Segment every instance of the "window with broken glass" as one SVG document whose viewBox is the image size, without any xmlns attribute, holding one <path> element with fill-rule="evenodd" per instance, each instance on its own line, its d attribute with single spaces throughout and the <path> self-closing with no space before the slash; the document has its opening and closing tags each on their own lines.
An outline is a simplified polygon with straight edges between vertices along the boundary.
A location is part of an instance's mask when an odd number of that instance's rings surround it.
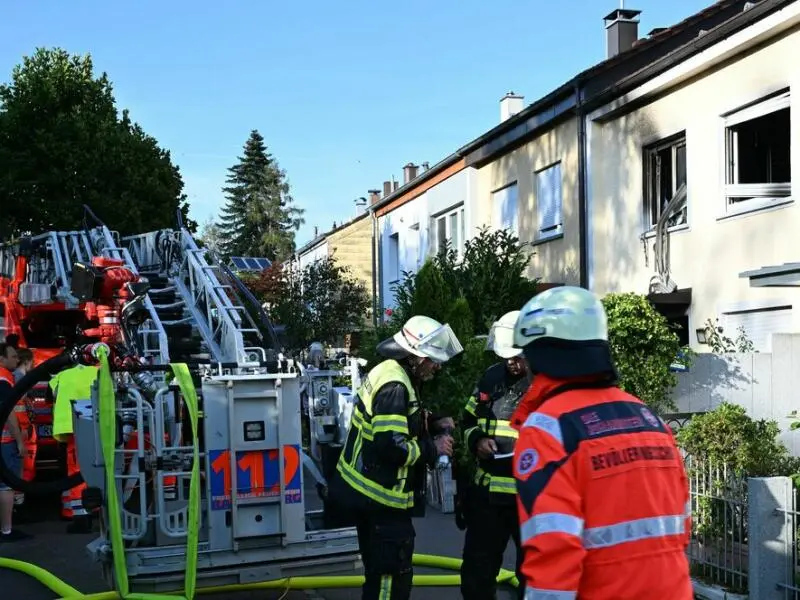
<svg viewBox="0 0 800 600">
<path fill-rule="evenodd" d="M 653 230 L 664 214 L 670 201 L 680 186 L 687 181 L 686 140 L 684 132 L 645 148 L 644 154 L 645 180 L 645 208 L 646 226 L 648 230 Z M 673 208 L 670 215 L 665 216 L 669 228 L 687 224 L 687 202 L 684 201 L 681 205 Z"/>
</svg>

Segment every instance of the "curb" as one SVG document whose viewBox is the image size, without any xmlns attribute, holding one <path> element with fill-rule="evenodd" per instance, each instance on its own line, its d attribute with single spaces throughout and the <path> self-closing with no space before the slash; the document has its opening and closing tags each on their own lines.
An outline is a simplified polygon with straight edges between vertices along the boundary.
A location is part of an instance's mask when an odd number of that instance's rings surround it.
<svg viewBox="0 0 800 600">
<path fill-rule="evenodd" d="M 728 592 L 719 587 L 702 583 L 695 579 L 692 579 L 692 584 L 696 598 L 704 600 L 747 600 L 749 596 Z"/>
</svg>

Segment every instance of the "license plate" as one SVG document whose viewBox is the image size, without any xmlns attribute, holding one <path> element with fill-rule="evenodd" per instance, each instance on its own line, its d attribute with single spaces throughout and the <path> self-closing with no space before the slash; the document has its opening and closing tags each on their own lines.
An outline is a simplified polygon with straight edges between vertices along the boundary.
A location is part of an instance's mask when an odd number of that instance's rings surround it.
<svg viewBox="0 0 800 600">
<path fill-rule="evenodd" d="M 48 438 L 52 437 L 52 425 L 38 425 L 37 431 L 38 437 L 43 438 Z"/>
</svg>

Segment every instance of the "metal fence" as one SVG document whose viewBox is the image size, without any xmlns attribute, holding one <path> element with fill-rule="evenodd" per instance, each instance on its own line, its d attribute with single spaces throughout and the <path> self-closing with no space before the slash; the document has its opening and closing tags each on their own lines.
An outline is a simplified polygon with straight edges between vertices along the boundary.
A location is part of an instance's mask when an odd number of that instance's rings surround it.
<svg viewBox="0 0 800 600">
<path fill-rule="evenodd" d="M 736 476 L 727 466 L 711 464 L 696 457 L 686 456 L 685 461 L 690 483 L 690 495 L 693 531 L 688 553 L 693 576 L 705 583 L 721 586 L 733 593 L 746 593 L 748 589 L 748 482 L 746 478 Z"/>
</svg>

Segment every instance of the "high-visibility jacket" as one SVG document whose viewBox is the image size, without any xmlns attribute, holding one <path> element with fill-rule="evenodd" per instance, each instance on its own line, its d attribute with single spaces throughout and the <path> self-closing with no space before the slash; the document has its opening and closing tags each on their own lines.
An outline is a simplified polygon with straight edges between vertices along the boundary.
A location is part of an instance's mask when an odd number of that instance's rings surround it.
<svg viewBox="0 0 800 600">
<path fill-rule="evenodd" d="M 577 598 L 595 600 L 692 600 L 693 594 L 685 551 L 689 542 L 690 530 L 688 479 L 671 431 L 644 403 L 616 387 L 600 387 L 585 383 L 556 381 L 538 374 L 511 421 L 521 428 L 514 459 L 514 472 L 518 486 L 518 503 L 526 600 L 569 600 Z"/>
<path fill-rule="evenodd" d="M 91 398 L 91 391 L 98 374 L 98 367 L 78 365 L 60 372 L 50 380 L 49 385 L 53 391 L 55 400 L 53 408 L 53 437 L 60 442 L 65 442 L 73 432 L 72 403 L 77 400 L 87 400 Z"/>
<path fill-rule="evenodd" d="M 394 509 L 410 509 L 414 507 L 415 477 L 410 472 L 420 459 L 430 463 L 436 459 L 433 444 L 427 437 L 421 437 L 423 417 L 417 395 L 407 373 L 396 360 L 387 359 L 372 369 L 357 392 L 357 401 L 353 411 L 346 441 L 336 469 L 344 482 L 351 488 L 377 504 Z"/>
<path fill-rule="evenodd" d="M 517 430 L 511 427 L 510 419 L 529 383 L 528 376 L 514 376 L 510 374 L 504 362 L 498 362 L 487 369 L 479 381 L 473 393 L 467 401 L 462 419 L 466 444 L 472 454 L 477 456 L 477 445 L 482 439 L 491 438 L 496 442 L 498 455 L 513 453 L 518 435 Z M 500 458 L 478 459 L 474 483 L 487 488 L 495 499 L 512 502 L 516 491 L 516 484 L 513 477 L 512 458 Z"/>
</svg>

